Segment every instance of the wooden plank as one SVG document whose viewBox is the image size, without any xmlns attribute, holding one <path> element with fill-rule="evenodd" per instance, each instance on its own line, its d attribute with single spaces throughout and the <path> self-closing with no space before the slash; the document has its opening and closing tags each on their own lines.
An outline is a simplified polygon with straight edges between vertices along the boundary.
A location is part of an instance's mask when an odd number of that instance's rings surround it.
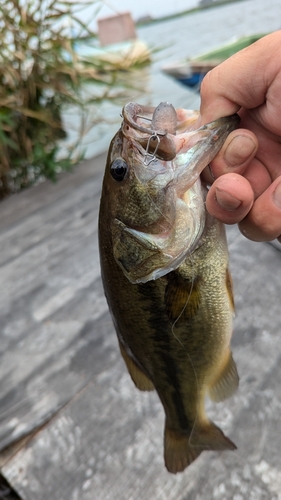
<svg viewBox="0 0 281 500">
<path fill-rule="evenodd" d="M 237 311 L 233 341 L 233 349 L 240 376 L 240 390 L 229 401 L 215 405 L 208 402 L 207 413 L 238 445 L 237 452 L 205 453 L 188 469 L 182 474 L 175 476 L 168 474 L 164 468 L 162 454 L 163 411 L 155 393 L 140 393 L 134 387 L 118 354 L 108 313 L 101 317 L 96 329 L 103 329 L 103 339 L 110 343 L 110 362 L 100 367 L 98 375 L 88 379 L 88 384 L 25 446 L 12 457 L 3 467 L 4 475 L 24 500 L 46 499 L 59 500 L 91 500 L 95 498 L 123 500 L 165 499 L 174 500 L 206 500 L 210 498 L 228 500 L 246 498 L 250 500 L 277 499 L 280 491 L 280 465 L 279 452 L 281 444 L 279 415 L 281 404 L 281 346 L 279 338 L 281 328 L 280 307 L 280 273 L 275 271 L 280 268 L 280 253 L 268 244 L 258 244 L 245 240 L 233 226 L 229 231 L 232 271 L 234 280 Z M 92 352 L 88 350 L 86 342 L 77 359 L 78 369 L 87 357 L 87 365 L 92 363 Z M 72 311 L 70 302 L 65 308 L 55 314 L 67 314 Z M 109 359 L 106 351 L 102 354 L 103 345 L 97 356 L 102 360 Z"/>
<path fill-rule="evenodd" d="M 114 335 L 108 332 L 107 322 L 98 317 L 82 324 L 78 321 L 70 320 L 66 321 L 53 319 L 31 331 L 25 338 L 25 346 L 16 342 L 12 349 L 8 350 L 3 362 L 1 382 L 1 396 L 0 401 L 1 413 L 0 444 L 2 449 L 39 427 L 80 391 L 88 382 L 92 378 L 110 364 L 117 355 Z"/>
<path fill-rule="evenodd" d="M 99 324 L 100 319 L 107 309 L 100 279 L 97 233 L 97 222 L 100 193 L 105 154 L 83 165 L 79 173 L 66 174 L 57 185 L 46 183 L 43 196 L 41 184 L 6 200 L 3 205 L 0 234 L 1 255 L 0 260 L 1 287 L 0 292 L 1 355 L 0 376 L 0 449 L 4 448 L 40 426 L 87 384 L 89 379 L 109 363 L 113 351 L 110 343 L 116 336 L 103 337 L 105 323 Z M 92 363 L 82 361 L 91 355 Z M 102 345 L 107 345 L 106 354 Z M 8 228 L 6 219 L 12 224 Z"/>
<path fill-rule="evenodd" d="M 58 175 L 58 182 L 46 181 L 21 192 L 10 197 L 1 202 L 0 232 L 4 229 L 9 229 L 13 223 L 18 223 L 20 219 L 24 219 L 30 214 L 42 209 L 49 207 L 59 199 L 67 195 L 70 205 L 73 201 L 69 195 L 70 190 L 75 198 L 75 192 L 74 187 L 78 187 L 94 180 L 96 176 L 101 176 L 106 160 L 106 153 L 102 153 L 94 158 L 86 161 L 75 167 L 72 171 Z"/>
<path fill-rule="evenodd" d="M 39 208 L 36 204 L 34 210 L 31 202 L 29 206 L 30 213 L 22 217 L 20 208 L 17 220 L 13 219 L 13 223 L 7 228 L 0 229 L 0 241 L 1 247 L 0 266 L 8 263 L 22 253 L 45 241 L 50 236 L 53 234 L 57 236 L 61 231 L 74 224 L 77 225 L 80 220 L 80 225 L 84 225 L 88 222 L 87 218 L 94 215 L 96 219 L 99 202 L 99 194 L 101 187 L 102 177 L 101 173 L 81 186 L 77 186 L 72 195 L 73 196 L 69 196 L 69 189 L 64 193 L 62 192 L 58 199 L 54 200 L 52 195 L 49 205 L 43 204 Z M 48 185 L 49 190 L 53 195 L 52 186 Z M 8 201 L 12 204 L 11 197 Z M 5 216 L 2 220 L 2 225 L 5 218 Z M 17 207 L 16 202 L 19 198 L 14 201 Z"/>
</svg>

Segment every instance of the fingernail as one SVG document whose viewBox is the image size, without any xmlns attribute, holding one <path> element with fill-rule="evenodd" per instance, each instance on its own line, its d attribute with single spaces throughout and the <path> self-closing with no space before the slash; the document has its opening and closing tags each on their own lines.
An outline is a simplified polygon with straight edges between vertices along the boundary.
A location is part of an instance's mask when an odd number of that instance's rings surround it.
<svg viewBox="0 0 281 500">
<path fill-rule="evenodd" d="M 277 186 L 274 192 L 273 193 L 273 201 L 276 206 L 277 207 L 281 209 L 281 181 Z"/>
<path fill-rule="evenodd" d="M 224 154 L 224 159 L 226 163 L 230 168 L 237 167 L 241 165 L 252 155 L 256 148 L 256 146 L 252 139 L 248 137 L 240 135 L 233 138 L 233 139 L 229 144 Z"/>
<path fill-rule="evenodd" d="M 229 211 L 233 211 L 237 209 L 242 203 L 242 201 L 234 197 L 230 194 L 218 188 L 216 188 L 216 195 L 215 195 L 217 203 L 219 204 L 222 209 Z"/>
</svg>

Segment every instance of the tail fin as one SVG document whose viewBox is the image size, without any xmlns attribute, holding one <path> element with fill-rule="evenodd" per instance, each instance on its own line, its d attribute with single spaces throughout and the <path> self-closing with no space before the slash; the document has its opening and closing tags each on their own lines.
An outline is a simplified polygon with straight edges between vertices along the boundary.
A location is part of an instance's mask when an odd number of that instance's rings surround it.
<svg viewBox="0 0 281 500">
<path fill-rule="evenodd" d="M 180 431 L 175 431 L 165 427 L 164 446 L 164 454 L 165 464 L 168 471 L 175 474 L 184 470 L 188 466 L 205 450 L 236 450 L 236 445 L 212 422 L 207 423 L 209 424 L 199 427 L 196 426 L 190 435 L 184 433 Z"/>
<path fill-rule="evenodd" d="M 203 450 L 211 450 L 215 451 L 224 450 L 233 450 L 237 449 L 236 445 L 224 434 L 222 430 L 218 427 L 211 421 L 203 425 L 199 426 L 196 425 L 190 437 L 190 446 L 199 447 Z"/>
<path fill-rule="evenodd" d="M 178 431 L 171 430 L 165 427 L 164 442 L 164 458 L 166 467 L 169 472 L 175 474 L 181 472 L 195 460 L 201 453 L 203 449 L 194 447 L 189 445 L 189 435 L 182 433 Z"/>
</svg>

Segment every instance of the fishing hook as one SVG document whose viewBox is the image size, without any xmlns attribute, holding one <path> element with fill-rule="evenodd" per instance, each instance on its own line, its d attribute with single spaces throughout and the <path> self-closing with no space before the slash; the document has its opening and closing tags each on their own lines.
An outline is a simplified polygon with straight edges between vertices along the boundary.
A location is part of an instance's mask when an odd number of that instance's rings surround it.
<svg viewBox="0 0 281 500">
<path fill-rule="evenodd" d="M 143 162 L 145 166 L 149 166 L 150 164 L 151 163 L 156 160 L 156 153 L 158 149 L 160 143 L 160 139 L 157 133 L 155 131 L 149 138 L 147 144 L 145 153 L 144 160 Z M 151 140 L 157 140 L 157 145 L 156 143 L 155 149 L 153 153 L 149 153 L 149 149 Z"/>
</svg>

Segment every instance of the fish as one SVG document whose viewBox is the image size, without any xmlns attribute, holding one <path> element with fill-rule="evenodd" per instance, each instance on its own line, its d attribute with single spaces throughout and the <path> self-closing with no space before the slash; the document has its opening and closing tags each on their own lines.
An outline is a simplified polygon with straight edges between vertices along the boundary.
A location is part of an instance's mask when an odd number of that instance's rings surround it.
<svg viewBox="0 0 281 500">
<path fill-rule="evenodd" d="M 238 115 L 224 117 L 196 129 L 197 112 L 174 107 L 171 103 L 161 102 L 157 107 L 143 106 L 133 102 L 125 105 L 122 111 L 122 122 L 109 147 L 103 182 L 99 215 L 99 246 L 102 282 L 124 362 L 135 385 L 141 391 L 157 391 L 165 413 L 164 446 L 164 460 L 167 471 L 175 474 L 184 470 L 205 450 L 236 450 L 236 445 L 207 416 L 205 408 L 206 395 L 218 403 L 231 396 L 238 387 L 239 378 L 230 347 L 233 326 L 234 304 L 231 276 L 229 271 L 228 252 L 224 225 L 209 214 L 205 208 L 207 188 L 199 175 L 218 153 L 228 135 L 239 123 Z"/>
</svg>

